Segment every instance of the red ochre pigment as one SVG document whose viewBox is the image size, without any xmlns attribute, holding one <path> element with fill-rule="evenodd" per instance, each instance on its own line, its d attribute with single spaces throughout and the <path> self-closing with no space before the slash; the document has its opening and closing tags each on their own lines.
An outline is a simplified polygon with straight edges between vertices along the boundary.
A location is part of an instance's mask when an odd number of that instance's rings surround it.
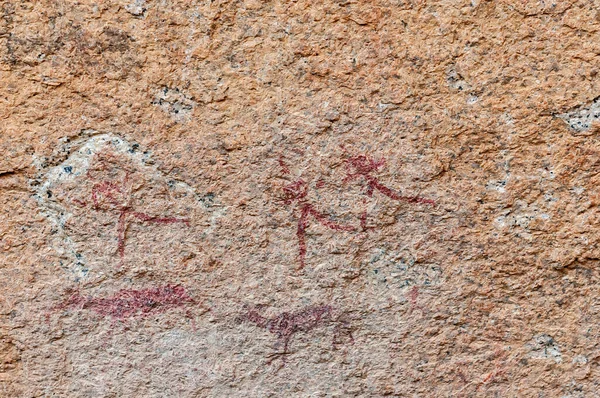
<svg viewBox="0 0 600 398">
<path fill-rule="evenodd" d="M 178 285 L 167 285 L 164 286 L 140 290 L 130 289 L 125 289 L 121 290 L 111 297 L 100 298 L 96 297 L 85 297 L 78 293 L 71 295 L 63 304 L 59 306 L 59 309 L 72 309 L 89 310 L 103 316 L 109 316 L 116 319 L 124 319 L 139 316 L 143 317 L 165 312 L 172 309 L 196 302 L 188 295 L 183 287 Z"/>
<path fill-rule="evenodd" d="M 309 221 L 311 217 L 327 228 L 336 231 L 355 231 L 359 229 L 351 225 L 344 225 L 336 223 L 324 214 L 318 211 L 315 206 L 307 201 L 308 185 L 302 178 L 283 187 L 282 201 L 288 206 L 297 201 L 300 212 L 296 233 L 298 241 L 300 269 L 305 268 L 307 251 L 306 236 L 306 231 L 309 226 Z M 347 175 L 343 182 L 347 182 L 357 179 L 363 179 L 367 184 L 367 196 L 372 197 L 375 190 L 394 200 L 422 204 L 435 205 L 435 201 L 417 196 L 403 196 L 384 185 L 372 174 L 382 167 L 385 163 L 384 159 L 376 160 L 365 155 L 350 156 L 346 161 Z M 367 227 L 367 212 L 365 209 L 360 216 L 360 228 L 363 232 L 376 227 Z M 284 174 L 290 174 L 289 168 L 281 156 L 278 160 Z M 324 180 L 318 180 L 317 188 L 324 185 Z M 364 207 L 367 201 L 363 200 Z"/>
<path fill-rule="evenodd" d="M 309 225 L 309 217 L 312 217 L 322 225 L 330 229 L 337 231 L 353 231 L 357 230 L 354 226 L 338 224 L 331 220 L 324 214 L 316 210 L 314 206 L 306 201 L 308 186 L 302 179 L 299 180 L 282 188 L 284 192 L 283 199 L 285 204 L 290 204 L 297 200 L 300 208 L 300 216 L 298 220 L 297 233 L 299 248 L 299 253 L 300 269 L 304 268 L 307 249 L 306 242 L 306 230 Z"/>
<path fill-rule="evenodd" d="M 242 318 L 247 321 L 267 330 L 271 333 L 276 335 L 280 343 L 283 343 L 283 352 L 287 354 L 290 341 L 295 333 L 302 332 L 308 332 L 320 326 L 323 326 L 333 321 L 332 314 L 332 308 L 328 305 L 321 305 L 319 306 L 310 306 L 300 311 L 294 313 L 284 312 L 274 317 L 270 318 L 263 317 L 257 310 L 249 310 Z"/>
<path fill-rule="evenodd" d="M 412 203 L 417 203 L 435 205 L 435 201 L 417 196 L 402 196 L 380 183 L 378 179 L 370 174 L 376 171 L 385 164 L 385 160 L 383 159 L 377 161 L 364 155 L 350 157 L 347 161 L 348 173 L 344 181 L 347 182 L 362 177 L 367 183 L 367 194 L 370 198 L 373 194 L 373 190 L 377 190 L 386 196 L 392 199 Z"/>
<path fill-rule="evenodd" d="M 162 217 L 152 216 L 142 212 L 134 211 L 129 205 L 130 198 L 125 193 L 123 187 L 107 180 L 93 185 L 91 196 L 94 204 L 94 209 L 106 211 L 115 211 L 119 213 L 117 228 L 118 252 L 122 263 L 125 253 L 125 244 L 128 221 L 133 218 L 143 222 L 159 224 L 165 224 L 182 223 L 189 227 L 191 223 L 189 219 L 170 217 Z M 128 180 L 126 176 L 123 186 Z"/>
<path fill-rule="evenodd" d="M 333 308 L 328 305 L 317 305 L 315 306 L 309 306 L 296 312 L 284 312 L 271 318 L 267 318 L 261 315 L 256 308 L 249 310 L 241 317 L 241 320 L 252 323 L 260 328 L 265 329 L 277 336 L 278 346 L 283 345 L 283 350 L 275 353 L 270 356 L 274 358 L 278 357 L 282 357 L 282 367 L 285 363 L 285 356 L 290 354 L 289 347 L 292 337 L 297 333 L 302 332 L 306 333 L 318 328 L 332 324 L 335 324 L 333 339 L 334 348 L 345 341 L 354 343 L 349 324 L 333 316 Z"/>
</svg>

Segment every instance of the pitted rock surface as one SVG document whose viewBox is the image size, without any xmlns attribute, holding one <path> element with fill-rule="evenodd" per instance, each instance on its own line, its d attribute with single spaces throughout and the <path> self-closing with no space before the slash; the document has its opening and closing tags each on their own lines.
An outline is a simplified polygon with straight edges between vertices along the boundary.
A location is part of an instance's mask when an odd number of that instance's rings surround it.
<svg viewBox="0 0 600 398">
<path fill-rule="evenodd" d="M 63 0 L 0 1 L 0 350 L 0 397 L 332 397 L 595 397 L 599 390 L 599 190 L 600 146 L 598 121 L 600 17 L 598 1 L 469 0 L 331 1 Z"/>
</svg>

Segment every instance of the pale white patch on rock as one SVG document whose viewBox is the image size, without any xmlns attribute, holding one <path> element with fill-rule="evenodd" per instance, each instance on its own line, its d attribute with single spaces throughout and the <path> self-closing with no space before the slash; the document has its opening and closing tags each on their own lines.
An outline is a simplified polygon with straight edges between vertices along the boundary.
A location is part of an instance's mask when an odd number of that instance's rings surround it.
<svg viewBox="0 0 600 398">
<path fill-rule="evenodd" d="M 574 357 L 572 361 L 573 364 L 587 364 L 589 361 L 587 357 L 583 355 L 578 355 Z"/>
<path fill-rule="evenodd" d="M 143 16 L 146 11 L 146 0 L 136 0 L 126 6 L 125 5 L 125 10 L 131 14 L 135 16 Z"/>
<path fill-rule="evenodd" d="M 185 94 L 177 88 L 164 87 L 158 91 L 152 103 L 158 106 L 166 112 L 176 121 L 181 122 L 185 122 L 189 120 L 196 105 L 196 102 L 190 97 Z"/>
<path fill-rule="evenodd" d="M 562 355 L 559 346 L 553 338 L 547 334 L 537 334 L 526 346 L 529 350 L 528 358 L 537 359 L 548 359 L 552 360 L 557 363 L 562 363 Z"/>
<path fill-rule="evenodd" d="M 455 90 L 464 91 L 470 89 L 470 86 L 457 71 L 455 67 L 452 66 L 446 70 L 446 80 L 449 87 Z"/>
<path fill-rule="evenodd" d="M 572 188 L 572 192 L 573 192 L 578 195 L 581 195 L 585 190 L 585 188 L 580 186 L 577 186 Z"/>
<path fill-rule="evenodd" d="M 566 122 L 570 130 L 579 133 L 583 133 L 589 130 L 594 122 L 597 122 L 600 118 L 600 97 L 596 97 L 589 105 L 584 105 L 569 112 L 557 115 L 560 118 Z"/>
<path fill-rule="evenodd" d="M 495 227 L 500 230 L 507 228 L 518 228 L 526 231 L 521 231 L 527 235 L 529 234 L 527 230 L 532 222 L 537 219 L 540 219 L 546 221 L 550 219 L 550 215 L 546 212 L 535 203 L 528 203 L 522 200 L 516 200 L 512 207 L 502 210 L 501 214 L 494 218 L 493 222 Z"/>
<path fill-rule="evenodd" d="M 77 199 L 73 200 L 74 192 L 86 183 L 88 171 L 95 156 L 105 151 L 109 151 L 113 154 L 128 160 L 135 168 L 137 172 L 149 181 L 167 185 L 174 194 L 175 200 L 185 200 L 189 201 L 179 207 L 186 208 L 197 207 L 209 214 L 206 228 L 202 232 L 202 237 L 211 234 L 214 230 L 217 220 L 224 214 L 224 210 L 218 203 L 214 203 L 213 196 L 198 195 L 193 188 L 186 183 L 166 176 L 159 170 L 150 156 L 150 152 L 140 150 L 138 144 L 133 144 L 114 134 L 99 134 L 94 131 L 87 131 L 86 136 L 82 139 L 65 143 L 72 152 L 64 161 L 57 165 L 48 169 L 37 186 L 32 182 L 36 192 L 35 196 L 38 202 L 41 214 L 45 216 L 53 226 L 51 234 L 53 247 L 60 256 L 73 258 L 73 264 L 65 267 L 74 273 L 76 279 L 85 278 L 89 271 L 89 259 L 78 250 L 74 241 L 75 232 L 66 227 L 67 223 L 73 221 L 75 208 Z M 41 159 L 34 158 L 33 163 L 39 169 L 43 170 L 45 166 Z M 56 191 L 67 191 L 63 198 L 57 199 Z M 91 203 L 87 203 L 86 211 L 91 211 Z"/>
<path fill-rule="evenodd" d="M 496 228 L 501 229 L 503 229 L 506 225 L 506 216 L 498 216 L 494 221 Z"/>
<path fill-rule="evenodd" d="M 469 95 L 467 99 L 467 103 L 468 105 L 472 105 L 478 102 L 479 98 L 475 95 Z"/>
<path fill-rule="evenodd" d="M 505 193 L 506 191 L 507 180 L 493 180 L 488 182 L 486 185 L 486 189 L 490 190 L 494 190 L 500 193 Z"/>
</svg>

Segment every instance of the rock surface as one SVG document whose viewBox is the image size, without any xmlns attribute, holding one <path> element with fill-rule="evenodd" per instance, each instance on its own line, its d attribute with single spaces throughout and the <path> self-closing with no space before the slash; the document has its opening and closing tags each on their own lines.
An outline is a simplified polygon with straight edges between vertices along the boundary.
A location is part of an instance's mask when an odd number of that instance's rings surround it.
<svg viewBox="0 0 600 398">
<path fill-rule="evenodd" d="M 0 396 L 5 397 L 326 397 L 595 397 L 600 389 L 599 233 L 595 228 L 600 215 L 599 67 L 600 1 L 471 0 L 467 1 L 217 1 L 129 0 L 123 1 L 0 1 L 0 276 Z"/>
</svg>

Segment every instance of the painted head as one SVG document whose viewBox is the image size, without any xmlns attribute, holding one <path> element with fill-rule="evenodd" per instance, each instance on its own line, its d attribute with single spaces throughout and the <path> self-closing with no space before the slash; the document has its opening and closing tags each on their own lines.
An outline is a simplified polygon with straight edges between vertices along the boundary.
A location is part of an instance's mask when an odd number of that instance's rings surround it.
<svg viewBox="0 0 600 398">
<path fill-rule="evenodd" d="M 289 204 L 297 200 L 299 201 L 305 198 L 307 194 L 308 186 L 306 182 L 301 179 L 283 187 L 283 195 L 282 200 L 283 198 L 284 203 Z"/>
</svg>

